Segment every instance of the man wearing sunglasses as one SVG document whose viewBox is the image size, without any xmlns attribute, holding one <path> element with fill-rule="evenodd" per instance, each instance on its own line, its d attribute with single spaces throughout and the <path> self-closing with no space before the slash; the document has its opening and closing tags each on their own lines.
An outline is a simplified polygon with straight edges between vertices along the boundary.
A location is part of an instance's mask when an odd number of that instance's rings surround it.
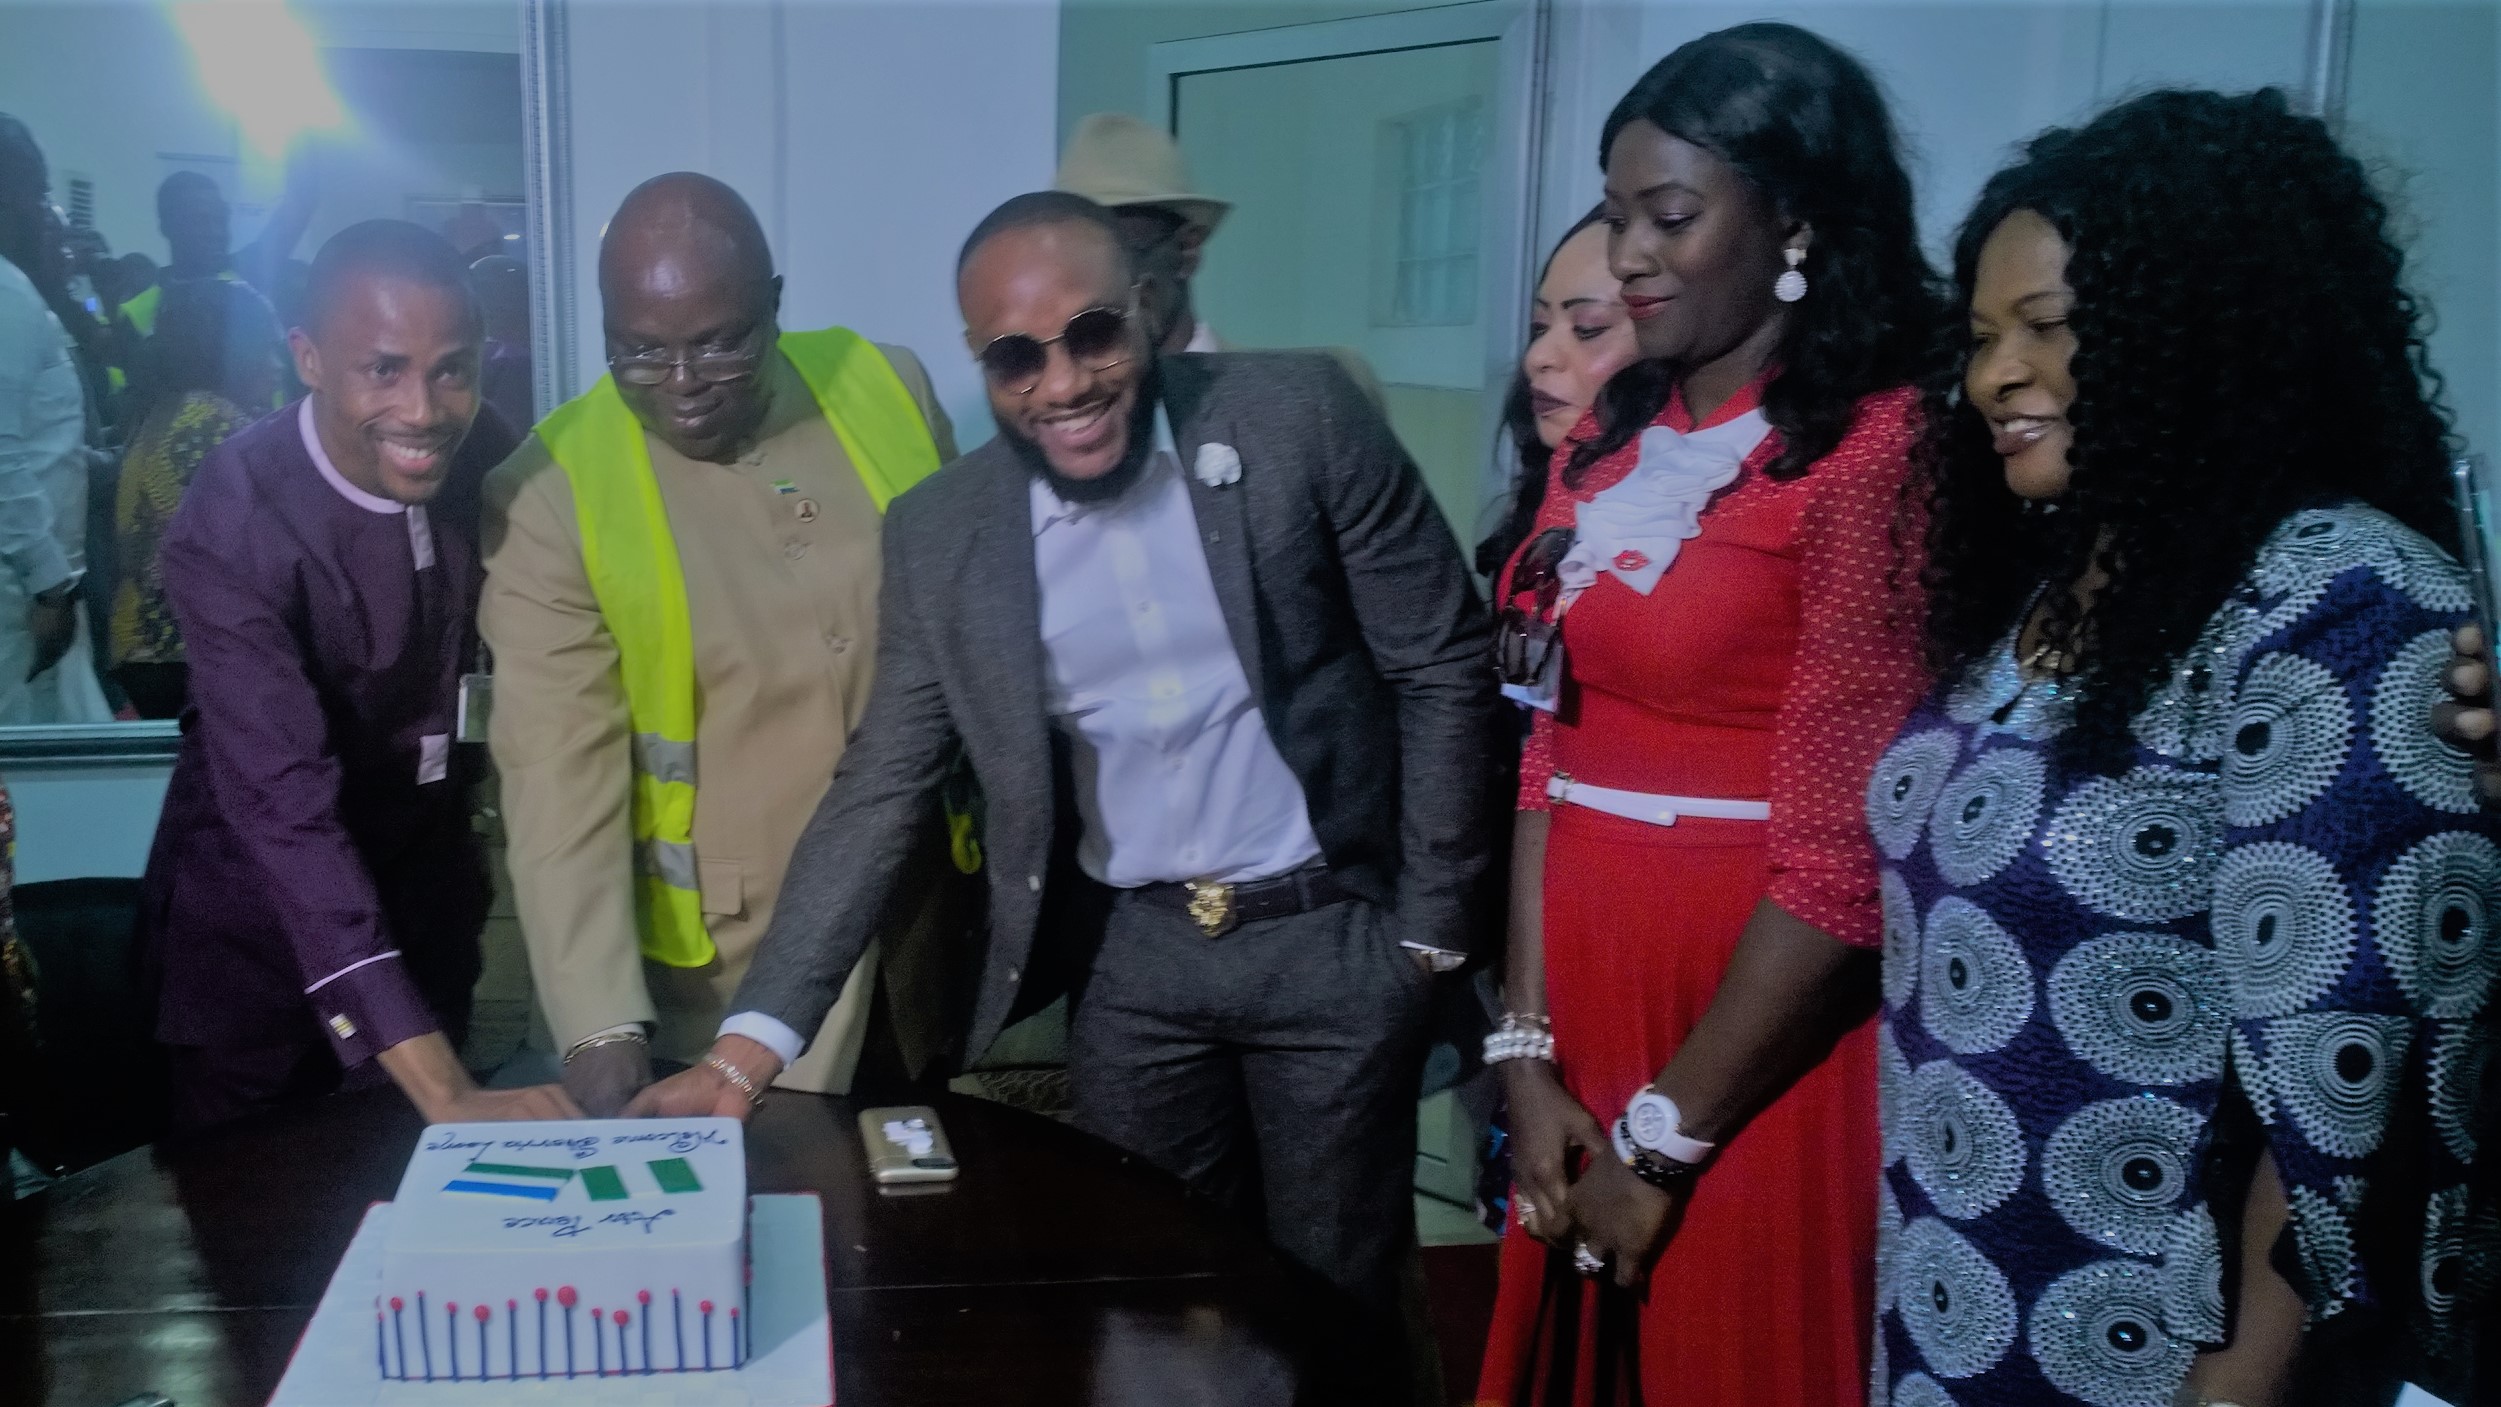
<svg viewBox="0 0 2501 1407">
<path fill-rule="evenodd" d="M 490 742 L 498 765 L 517 909 L 568 1090 L 594 1116 L 611 1115 L 651 1078 L 652 1056 L 689 1062 L 703 1055 L 773 911 L 791 849 L 863 712 L 878 644 L 879 533 L 886 502 L 953 454 L 952 433 L 916 358 L 838 328 L 800 333 L 779 328 L 780 287 L 761 228 L 738 194 L 707 176 L 673 173 L 637 187 L 608 224 L 598 263 L 609 372 L 591 391 L 551 413 L 488 484 L 487 583 L 480 619 L 496 668 Z M 781 1073 L 785 1085 L 845 1090 L 863 1041 L 877 964 L 868 961 L 819 1027 L 808 1059 Z"/>
<path fill-rule="evenodd" d="M 793 1059 L 900 888 L 904 837 L 961 747 L 986 797 L 990 932 L 966 1049 L 980 1052 L 1011 1018 L 1073 988 L 1069 1064 L 1076 1121 L 1260 1221 L 1281 1249 L 1346 1288 L 1360 1307 L 1335 1345 L 1373 1370 L 1403 1373 L 1396 1283 L 1411 1240 L 1415 1102 L 1433 974 L 1459 965 L 1491 912 L 1494 702 L 1484 614 L 1452 536 L 1381 417 L 1326 357 L 1280 353 L 1159 355 L 1139 323 L 1133 265 L 1105 211 L 1052 191 L 1011 200 L 975 230 L 960 262 L 958 296 L 1001 434 L 899 502 L 888 524 L 881 671 L 851 754 L 800 843 L 776 918 L 708 1065 L 652 1090 L 636 1107 L 673 1114 L 746 1112 L 745 1094 Z"/>
</svg>

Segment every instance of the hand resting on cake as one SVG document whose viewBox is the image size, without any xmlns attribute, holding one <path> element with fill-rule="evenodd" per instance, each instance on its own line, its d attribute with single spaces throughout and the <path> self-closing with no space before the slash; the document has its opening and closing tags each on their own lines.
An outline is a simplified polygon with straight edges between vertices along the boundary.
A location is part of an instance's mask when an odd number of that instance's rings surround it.
<svg viewBox="0 0 2501 1407">
<path fill-rule="evenodd" d="M 480 1089 L 460 1064 L 447 1039 L 439 1032 L 430 1032 L 381 1051 L 377 1058 L 429 1124 L 466 1122 L 581 1119 L 583 1113 L 560 1086 L 548 1085 L 506 1090 Z"/>
<path fill-rule="evenodd" d="M 722 1035 L 701 1063 L 643 1090 L 625 1108 L 624 1117 L 690 1117 L 713 1116 L 745 1120 L 782 1068 L 779 1058 L 763 1044 L 740 1035 Z"/>
</svg>

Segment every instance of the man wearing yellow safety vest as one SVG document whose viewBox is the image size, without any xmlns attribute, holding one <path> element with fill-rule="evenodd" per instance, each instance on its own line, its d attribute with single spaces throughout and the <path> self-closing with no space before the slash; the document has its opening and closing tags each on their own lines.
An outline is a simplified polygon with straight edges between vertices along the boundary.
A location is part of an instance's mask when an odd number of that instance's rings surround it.
<svg viewBox="0 0 2501 1407">
<path fill-rule="evenodd" d="M 610 375 L 551 414 L 488 482 L 481 628 L 495 658 L 490 740 L 501 779 L 510 871 L 536 986 L 576 1101 L 593 1116 L 610 1115 L 651 1078 L 651 1056 L 690 1062 L 705 1052 L 771 916 L 787 860 L 866 702 L 876 644 L 884 505 L 955 454 L 951 430 L 914 355 L 838 328 L 784 333 L 777 322 L 781 283 L 755 216 L 737 194 L 711 177 L 677 172 L 650 180 L 628 196 L 602 238 L 599 273 Z M 859 1054 L 876 978 L 865 964 L 784 1086 L 844 1091 Z"/>
</svg>

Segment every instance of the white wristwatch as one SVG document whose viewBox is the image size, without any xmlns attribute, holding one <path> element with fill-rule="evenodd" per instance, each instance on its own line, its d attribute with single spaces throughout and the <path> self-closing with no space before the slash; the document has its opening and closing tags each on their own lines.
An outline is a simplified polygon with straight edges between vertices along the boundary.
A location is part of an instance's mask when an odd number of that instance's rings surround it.
<svg viewBox="0 0 2501 1407">
<path fill-rule="evenodd" d="M 1645 1086 L 1626 1105 L 1624 1128 L 1631 1144 L 1677 1163 L 1698 1164 L 1710 1157 L 1715 1145 L 1685 1136 L 1681 1131 L 1681 1113 L 1674 1101 L 1652 1087 Z"/>
</svg>

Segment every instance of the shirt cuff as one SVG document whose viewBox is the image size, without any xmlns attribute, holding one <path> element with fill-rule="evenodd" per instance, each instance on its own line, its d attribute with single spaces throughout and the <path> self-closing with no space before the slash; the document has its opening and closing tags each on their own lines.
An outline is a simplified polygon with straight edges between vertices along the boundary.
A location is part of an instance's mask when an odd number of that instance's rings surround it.
<svg viewBox="0 0 2501 1407">
<path fill-rule="evenodd" d="M 806 1042 L 791 1028 L 776 1018 L 759 1011 L 748 1010 L 735 1013 L 724 1020 L 718 1032 L 719 1036 L 741 1036 L 766 1046 L 779 1060 L 785 1069 L 795 1064 L 803 1053 Z"/>
<path fill-rule="evenodd" d="M 48 538 L 37 543 L 16 561 L 27 596 L 37 596 L 66 587 L 74 589 L 83 578 L 84 572 L 73 567 L 61 549 Z"/>
<path fill-rule="evenodd" d="M 390 950 L 355 961 L 311 985 L 306 992 L 341 1064 L 352 1067 L 406 1041 L 438 1031 L 441 1026 L 410 979 L 398 950 Z"/>
<path fill-rule="evenodd" d="M 1424 955 L 1431 971 L 1437 974 L 1452 972 L 1463 966 L 1468 961 L 1468 954 L 1413 941 L 1401 941 L 1401 948 Z"/>
</svg>

